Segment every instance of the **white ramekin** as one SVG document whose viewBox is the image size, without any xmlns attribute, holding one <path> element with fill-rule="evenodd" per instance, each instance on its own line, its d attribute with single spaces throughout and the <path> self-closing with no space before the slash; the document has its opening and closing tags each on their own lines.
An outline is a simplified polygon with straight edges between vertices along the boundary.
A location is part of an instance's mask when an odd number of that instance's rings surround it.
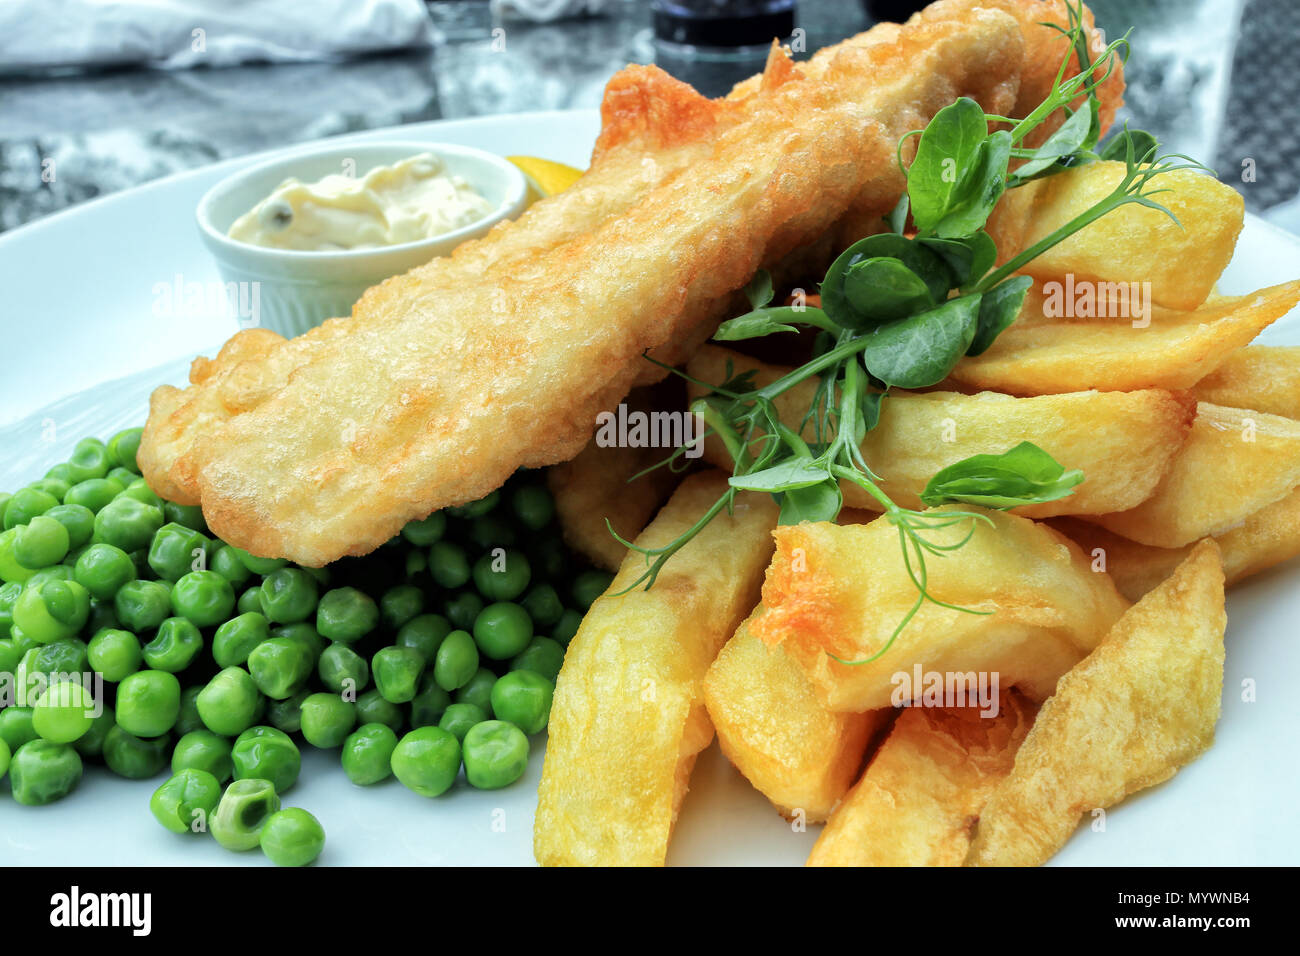
<svg viewBox="0 0 1300 956">
<path fill-rule="evenodd" d="M 498 221 L 519 215 L 526 203 L 527 179 L 514 165 L 494 154 L 474 148 L 449 144 L 391 141 L 327 146 L 296 153 L 242 170 L 216 184 L 201 198 L 195 214 L 201 237 L 217 261 L 223 282 L 257 290 L 255 301 L 260 314 L 241 317 L 242 324 L 265 327 L 287 337 L 301 334 L 328 318 L 350 315 L 352 306 L 368 287 L 446 254 L 462 242 L 483 235 Z M 425 151 L 439 156 L 447 173 L 463 177 L 491 203 L 494 211 L 477 222 L 438 237 L 376 249 L 318 252 L 264 248 L 232 239 L 226 234 L 233 223 L 291 175 L 307 182 L 344 170 L 347 161 L 356 176 Z"/>
</svg>

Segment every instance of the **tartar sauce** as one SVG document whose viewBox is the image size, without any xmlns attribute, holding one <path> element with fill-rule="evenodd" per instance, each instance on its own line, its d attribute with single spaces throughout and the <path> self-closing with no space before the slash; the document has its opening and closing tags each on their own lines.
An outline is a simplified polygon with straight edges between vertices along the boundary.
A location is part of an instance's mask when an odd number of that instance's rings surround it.
<svg viewBox="0 0 1300 956">
<path fill-rule="evenodd" d="M 333 251 L 382 247 L 439 236 L 474 222 L 491 212 L 492 205 L 461 177 L 444 174 L 440 158 L 426 151 L 388 166 L 376 167 L 360 178 L 339 174 L 330 174 L 311 184 L 290 177 L 230 227 L 229 237 L 263 247 L 305 251 Z"/>
</svg>

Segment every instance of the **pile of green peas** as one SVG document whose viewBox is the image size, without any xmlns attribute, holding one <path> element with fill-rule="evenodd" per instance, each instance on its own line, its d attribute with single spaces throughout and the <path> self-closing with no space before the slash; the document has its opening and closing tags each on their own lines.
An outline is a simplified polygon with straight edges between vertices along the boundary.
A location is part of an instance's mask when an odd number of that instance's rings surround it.
<svg viewBox="0 0 1300 956">
<path fill-rule="evenodd" d="M 527 769 L 531 736 L 544 731 L 564 653 L 590 603 L 608 587 L 611 575 L 585 567 L 562 543 L 552 500 L 539 473 L 521 471 L 487 498 L 415 521 L 373 554 L 314 569 L 254 556 L 212 537 L 198 508 L 160 499 L 142 478 L 135 458 L 142 430 L 129 428 L 105 443 L 89 437 L 40 480 L 0 499 L 0 769 L 16 802 L 42 806 L 74 791 L 89 760 L 131 780 L 169 774 L 149 804 L 160 825 L 179 833 L 207 832 L 230 850 L 261 849 L 282 866 L 312 863 L 324 845 L 324 830 L 306 810 L 280 807 L 280 797 L 299 778 L 302 744 L 339 751 L 343 772 L 357 786 L 371 786 L 393 777 L 418 795 L 438 797 L 463 777 L 472 788 L 495 789 L 513 784 Z"/>
</svg>

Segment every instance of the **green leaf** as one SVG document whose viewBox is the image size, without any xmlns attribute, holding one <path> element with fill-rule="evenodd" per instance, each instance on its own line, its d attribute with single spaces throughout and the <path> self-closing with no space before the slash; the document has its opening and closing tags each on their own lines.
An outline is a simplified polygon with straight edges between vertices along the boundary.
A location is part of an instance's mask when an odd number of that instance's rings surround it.
<svg viewBox="0 0 1300 956">
<path fill-rule="evenodd" d="M 759 269 L 744 290 L 753 310 L 757 310 L 767 305 L 772 301 L 774 294 L 773 282 L 770 273 L 765 269 Z"/>
<path fill-rule="evenodd" d="M 931 250 L 903 236 L 892 233 L 882 233 L 866 237 L 851 245 L 831 264 L 820 287 L 823 310 L 834 323 L 845 329 L 864 330 L 872 328 L 884 323 L 858 311 L 848 297 L 846 286 L 848 273 L 857 263 L 874 258 L 893 258 L 899 260 L 924 282 L 933 302 L 941 302 L 946 299 L 953 280 L 951 272 L 942 259 Z"/>
<path fill-rule="evenodd" d="M 844 294 L 856 312 L 878 322 L 889 322 L 935 305 L 925 282 L 899 259 L 892 257 L 872 257 L 855 262 L 845 273 Z"/>
<path fill-rule="evenodd" d="M 1134 161 L 1140 161 L 1145 157 L 1153 155 L 1158 146 L 1156 138 L 1151 134 L 1143 130 L 1131 130 L 1127 128 L 1113 135 L 1099 153 L 1101 160 L 1124 162 L 1131 155 Z"/>
<path fill-rule="evenodd" d="M 948 503 L 968 503 L 996 509 L 1003 509 L 1057 500 L 1072 494 L 1075 487 L 1084 481 L 1083 472 L 1077 469 L 1067 471 L 1049 454 L 1033 443 L 1023 442 L 1003 453 L 975 455 L 946 467 L 934 475 L 920 496 L 923 503 L 932 506 Z"/>
<path fill-rule="evenodd" d="M 950 213 L 964 193 L 963 183 L 967 180 L 971 169 L 978 161 L 979 148 L 989 135 L 984 111 L 973 99 L 963 97 L 937 112 L 921 135 L 914 160 L 908 172 L 908 192 L 913 220 L 920 231 L 929 231 Z"/>
<path fill-rule="evenodd" d="M 1032 278 L 1028 276 L 1015 276 L 1004 281 L 983 294 L 981 301 L 976 333 L 967 351 L 967 355 L 980 355 L 988 349 L 1000 334 L 1018 318 L 1028 291 L 1032 284 Z"/>
<path fill-rule="evenodd" d="M 980 230 L 970 236 L 959 239 L 924 238 L 916 241 L 941 257 L 952 272 L 957 286 L 964 287 L 978 280 L 995 264 L 997 253 L 996 245 L 987 232 Z"/>
<path fill-rule="evenodd" d="M 787 491 L 781 497 L 779 524 L 784 525 L 796 524 L 802 521 L 834 521 L 842 508 L 842 496 L 838 483 L 832 479 L 819 483 Z"/>
<path fill-rule="evenodd" d="M 1092 123 L 1092 113 L 1090 109 L 1081 108 L 1072 113 L 1067 119 L 1035 152 L 1033 157 L 1019 167 L 1015 172 L 1015 177 L 1022 181 L 1030 179 L 1054 166 L 1061 159 L 1071 155 L 1084 146 L 1090 132 Z"/>
<path fill-rule="evenodd" d="M 909 196 L 905 191 L 900 197 L 894 208 L 886 218 L 886 222 L 891 232 L 902 235 L 904 233 L 910 206 Z"/>
<path fill-rule="evenodd" d="M 942 238 L 958 238 L 970 235 L 983 228 L 990 214 L 1006 187 L 1007 169 L 1012 143 L 1010 134 L 1003 129 L 989 136 L 979 145 L 967 176 L 961 182 L 959 192 L 952 202 L 950 210 L 933 226 L 935 234 Z"/>
<path fill-rule="evenodd" d="M 874 429 L 878 424 L 881 412 L 882 403 L 886 394 L 882 392 L 866 392 L 862 394 L 859 406 L 861 418 L 864 426 L 864 432 Z"/>
<path fill-rule="evenodd" d="M 779 332 L 798 332 L 798 328 L 788 323 L 802 323 L 821 327 L 829 322 L 823 310 L 812 307 L 783 306 L 762 308 L 723 322 L 713 336 L 716 341 L 734 341 L 760 337 Z"/>
<path fill-rule="evenodd" d="M 773 492 L 787 491 L 805 487 L 826 481 L 829 474 L 825 466 L 816 464 L 810 457 L 799 457 L 789 459 L 771 467 L 754 472 L 732 476 L 729 480 L 731 487 L 739 489 Z"/>
<path fill-rule="evenodd" d="M 878 329 L 862 352 L 862 359 L 870 374 L 889 385 L 904 388 L 926 387 L 943 380 L 970 346 L 977 326 L 981 295 L 973 294 L 951 299 L 936 307 Z"/>
</svg>

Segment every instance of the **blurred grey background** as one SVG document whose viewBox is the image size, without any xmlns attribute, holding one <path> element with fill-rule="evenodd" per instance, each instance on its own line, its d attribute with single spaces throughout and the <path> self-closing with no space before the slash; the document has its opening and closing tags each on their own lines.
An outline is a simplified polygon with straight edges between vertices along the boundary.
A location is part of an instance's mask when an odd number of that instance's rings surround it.
<svg viewBox="0 0 1300 956">
<path fill-rule="evenodd" d="M 85 200 L 216 160 L 349 131 L 437 119 L 555 108 L 596 107 L 608 76 L 627 63 L 654 61 L 713 95 L 762 65 L 758 62 L 700 63 L 665 57 L 652 41 L 650 3 L 627 0 L 569 1 L 568 8 L 600 10 L 537 23 L 511 15 L 527 0 L 424 0 L 431 42 L 421 47 L 322 62 L 260 63 L 222 68 L 148 69 L 128 64 L 92 70 L 24 70 L 0 58 L 0 230 L 10 229 Z M 1154 132 L 1168 149 L 1185 152 L 1207 163 L 1243 194 L 1248 208 L 1300 233 L 1300 85 L 1294 51 L 1300 43 L 1300 3 L 1295 0 L 1094 0 L 1096 17 L 1111 38 L 1134 28 L 1126 111 L 1122 118 Z M 865 29 L 887 3 L 799 0 L 796 17 L 809 52 Z M 257 0 L 242 0 L 242 10 L 256 22 Z M 533 2 L 554 15 L 565 2 Z"/>
</svg>

